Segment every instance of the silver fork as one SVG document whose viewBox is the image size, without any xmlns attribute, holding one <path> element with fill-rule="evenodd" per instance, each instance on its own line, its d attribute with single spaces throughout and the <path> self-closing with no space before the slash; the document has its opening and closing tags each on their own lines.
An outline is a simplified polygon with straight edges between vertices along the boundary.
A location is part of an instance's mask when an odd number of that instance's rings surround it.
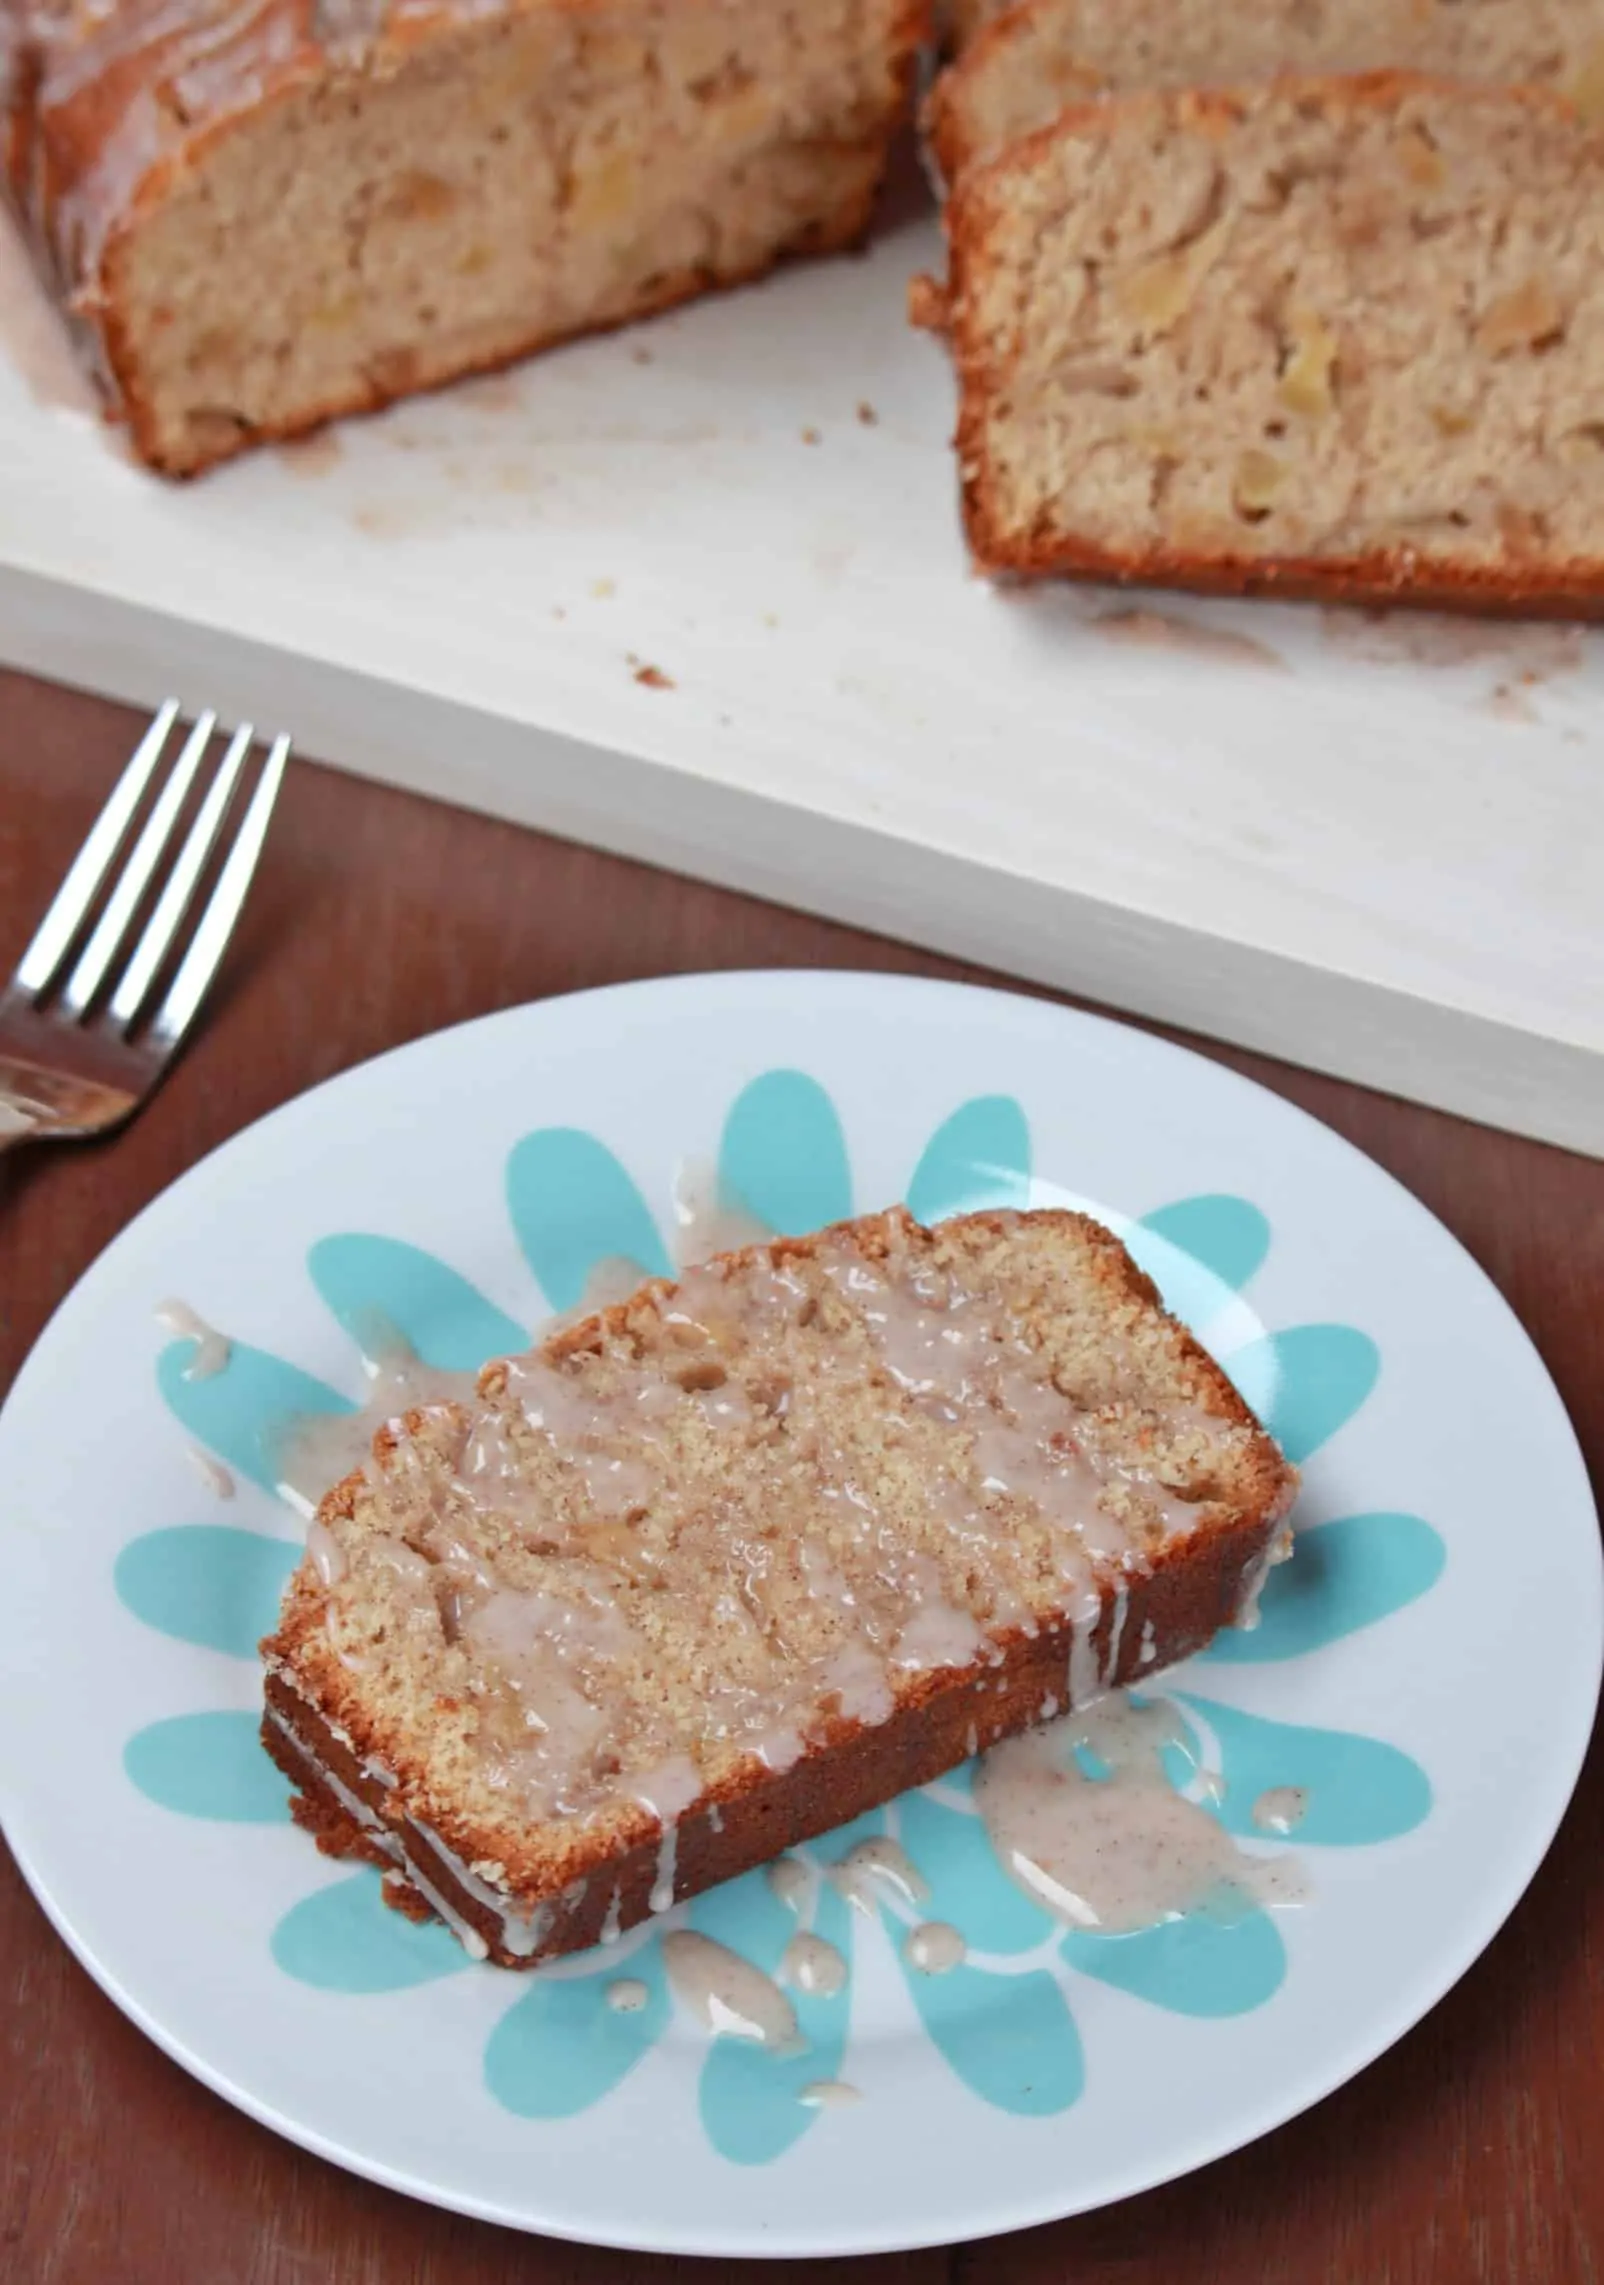
<svg viewBox="0 0 1604 2285">
<path fill-rule="evenodd" d="M 89 1136 L 125 1120 L 155 1086 L 190 1028 L 234 930 L 261 850 L 291 744 L 286 735 L 275 740 L 199 917 L 185 933 L 198 884 L 221 834 L 255 735 L 248 723 L 234 732 L 175 857 L 168 856 L 185 802 L 199 775 L 218 722 L 210 710 L 196 718 L 125 856 L 136 815 L 157 777 L 181 708 L 172 698 L 160 707 L 71 867 L 0 1000 L 0 1148 L 22 1140 Z M 178 966 L 150 1021 L 140 1024 L 161 970 L 182 945 Z M 159 891 L 146 923 L 129 944 L 137 913 L 152 889 Z"/>
</svg>

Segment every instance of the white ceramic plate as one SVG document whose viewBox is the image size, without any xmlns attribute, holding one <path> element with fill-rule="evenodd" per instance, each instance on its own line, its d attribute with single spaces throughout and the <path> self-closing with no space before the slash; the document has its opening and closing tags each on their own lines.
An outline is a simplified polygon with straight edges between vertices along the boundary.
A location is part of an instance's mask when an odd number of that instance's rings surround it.
<svg viewBox="0 0 1604 2285">
<path fill-rule="evenodd" d="M 403 1049 L 293 1102 L 194 1168 L 112 1245 L 47 1328 L 0 1418 L 8 1620 L 0 1685 L 0 1797 L 8 1840 L 62 1936 L 128 2014 L 208 2085 L 296 2141 L 379 2181 L 499 2222 L 625 2246 L 723 2254 L 843 2254 L 967 2238 L 1082 2210 L 1172 2177 L 1262 2134 L 1348 2078 L 1421 2017 L 1490 1940 L 1539 1863 L 1569 1796 L 1594 1715 L 1602 1644 L 1595 1515 L 1573 1436 L 1545 1371 L 1504 1303 L 1453 1240 L 1388 1177 L 1302 1114 L 1214 1065 L 1122 1028 L 1008 996 L 875 976 L 741 975 L 646 984 L 512 1011 Z M 886 1923 L 857 1919 L 847 1997 L 801 2007 L 813 2052 L 798 2065 L 701 2034 L 662 1994 L 654 1929 L 632 1951 L 653 2003 L 623 2017 L 602 1996 L 628 1945 L 531 1980 L 468 1964 L 440 1929 L 414 1930 L 378 1904 L 376 1876 L 331 1866 L 285 1820 L 282 1785 L 254 1744 L 256 1638 L 295 1553 L 297 1523 L 261 1484 L 260 1427 L 287 1404 L 361 1394 L 352 1323 L 378 1306 L 437 1364 L 462 1364 L 571 1300 L 595 1256 L 660 1257 L 678 1166 L 717 1155 L 754 1209 L 784 1228 L 906 1197 L 926 1216 L 987 1200 L 1088 1201 L 1115 1223 L 1305 1465 L 1299 1557 L 1272 1580 L 1261 1625 L 1164 1682 L 1225 1789 L 1220 1813 L 1256 1846 L 1246 1806 L 1268 1784 L 1305 1784 L 1311 1809 L 1297 1842 L 1315 1891 L 1300 1911 L 1122 1939 L 1064 1938 L 996 1874 L 959 1778 L 886 1813 L 972 1945 L 968 1966 L 941 1980 L 905 1975 Z M 699 1923 L 767 1961 L 779 1909 L 756 1875 L 691 1908 Z M 178 1294 L 236 1339 L 222 1375 L 186 1381 L 192 1348 L 157 1331 L 153 1310 Z M 800 2082 L 845 2077 L 864 2097 L 850 2110 L 802 2107 Z M 224 1503 L 194 1463 L 204 1444 L 238 1479 Z"/>
</svg>

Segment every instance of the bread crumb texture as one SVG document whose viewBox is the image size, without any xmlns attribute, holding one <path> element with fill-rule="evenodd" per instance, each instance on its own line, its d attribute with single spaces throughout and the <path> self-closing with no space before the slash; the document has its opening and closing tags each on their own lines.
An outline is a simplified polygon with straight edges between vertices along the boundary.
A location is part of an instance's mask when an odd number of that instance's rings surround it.
<svg viewBox="0 0 1604 2285">
<path fill-rule="evenodd" d="M 488 7 L 337 4 L 310 12 L 281 0 L 245 12 L 208 0 L 180 9 L 134 0 L 105 11 L 49 0 L 0 0 L 0 161 L 49 273 L 82 319 L 89 345 L 145 456 L 169 471 L 190 472 L 261 436 L 281 435 L 759 273 L 783 254 L 825 252 L 860 237 L 907 92 L 926 0 L 509 0 Z"/>
<path fill-rule="evenodd" d="M 959 441 L 971 538 L 980 559 L 1001 568 L 1088 570 L 1201 584 L 1253 584 L 1255 567 L 1282 568 L 1331 593 L 1409 591 L 1586 606 L 1604 587 L 1604 135 L 1554 97 L 1384 75 L 1204 92 L 1147 92 L 1083 107 L 964 177 L 951 204 L 951 333 L 963 391 Z"/>
<path fill-rule="evenodd" d="M 872 1730 L 952 1673 L 986 1672 L 1070 1617 L 1089 1624 L 1119 1583 L 1201 1561 L 1247 1523 L 1216 1626 L 1247 1558 L 1260 1559 L 1297 1480 L 1216 1366 L 1170 1318 L 1109 1233 L 1069 1213 L 972 1215 L 927 1232 L 900 1211 L 729 1257 L 636 1297 L 481 1375 L 477 1405 L 427 1407 L 380 1435 L 372 1463 L 325 1499 L 268 1664 L 399 1787 L 398 1804 L 478 1860 L 515 1865 L 524 1891 L 569 1879 L 684 1813 L 698 1797 L 769 1780 L 848 1728 Z"/>
</svg>

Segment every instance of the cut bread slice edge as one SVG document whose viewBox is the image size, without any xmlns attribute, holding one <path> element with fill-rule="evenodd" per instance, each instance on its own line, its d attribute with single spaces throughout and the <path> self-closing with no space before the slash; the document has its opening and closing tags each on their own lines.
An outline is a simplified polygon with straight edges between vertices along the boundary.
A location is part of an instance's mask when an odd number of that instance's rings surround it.
<svg viewBox="0 0 1604 2285">
<path fill-rule="evenodd" d="M 1154 89 L 1097 97 L 1069 106 L 1050 122 L 964 173 L 947 204 L 948 277 L 915 281 L 910 294 L 910 321 L 947 337 L 959 383 L 957 450 L 965 531 L 976 567 L 1009 580 L 1054 577 L 1213 594 L 1436 609 L 1475 614 L 1575 620 L 1604 617 L 1604 530 L 1595 551 L 1519 547 L 1494 560 L 1454 560 L 1447 548 L 1401 539 L 1339 551 L 1251 550 L 1220 537 L 1098 536 L 1074 528 L 1073 503 L 1025 521 L 1006 513 L 999 496 L 995 418 L 1009 400 L 1012 374 L 981 309 L 994 258 L 993 238 L 1015 215 L 1022 184 L 1071 143 L 1107 136 L 1121 116 L 1172 119 L 1226 149 L 1233 131 L 1255 110 L 1270 105 L 1318 107 L 1329 114 L 1395 114 L 1436 101 L 1551 124 L 1554 139 L 1569 137 L 1604 186 L 1604 135 L 1551 88 L 1476 85 L 1402 70 L 1347 74 L 1285 74 L 1273 81 L 1202 89 Z M 1245 434 L 1233 440 L 1245 450 L 1259 440 Z"/>
</svg>

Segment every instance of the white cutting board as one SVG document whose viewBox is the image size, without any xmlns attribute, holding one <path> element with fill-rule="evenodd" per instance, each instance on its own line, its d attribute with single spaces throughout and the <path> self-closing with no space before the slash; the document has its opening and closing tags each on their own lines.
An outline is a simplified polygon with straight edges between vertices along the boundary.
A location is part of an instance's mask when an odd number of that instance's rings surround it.
<svg viewBox="0 0 1604 2285">
<path fill-rule="evenodd" d="M 352 769 L 794 904 L 1604 1156 L 1604 636 L 1071 591 L 998 592 L 969 574 L 955 516 L 951 379 L 938 346 L 905 326 L 905 280 L 938 255 L 935 225 L 911 190 L 867 257 L 791 271 L 775 281 L 174 488 L 142 473 L 94 417 L 16 247 L 0 221 L 0 658 L 140 703 L 167 692 L 251 718 Z"/>
</svg>

